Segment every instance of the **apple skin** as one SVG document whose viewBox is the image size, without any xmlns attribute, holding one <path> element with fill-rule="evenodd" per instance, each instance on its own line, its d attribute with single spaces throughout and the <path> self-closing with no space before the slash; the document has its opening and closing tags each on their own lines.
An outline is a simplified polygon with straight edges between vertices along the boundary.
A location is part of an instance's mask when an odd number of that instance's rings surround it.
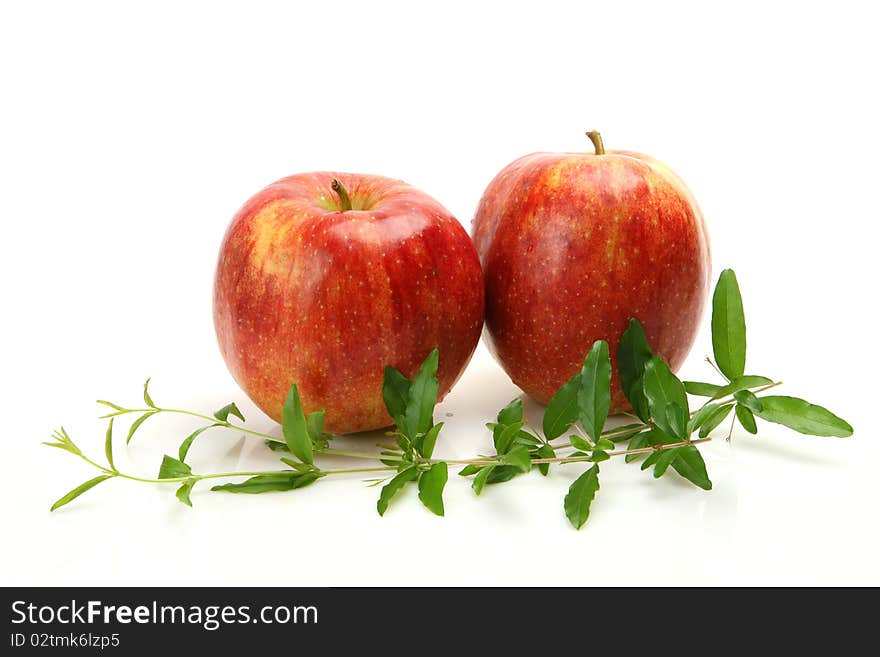
<svg viewBox="0 0 880 657">
<path fill-rule="evenodd" d="M 325 429 L 331 433 L 348 433 L 376 429 L 392 424 L 382 398 L 383 368 L 391 365 L 411 378 L 431 349 L 439 348 L 440 398 L 448 392 L 470 360 L 483 329 L 484 289 L 480 264 L 471 239 L 458 221 L 434 199 L 401 181 L 378 176 L 327 172 L 293 175 L 274 183 L 250 198 L 232 220 L 221 246 L 215 277 L 213 315 L 220 350 L 232 375 L 257 406 L 278 422 L 289 387 L 296 382 L 306 413 L 325 408 Z M 332 181 L 337 178 L 348 192 L 353 210 L 340 210 L 340 197 L 331 190 Z"/>
<path fill-rule="evenodd" d="M 631 317 L 641 321 L 653 351 L 665 359 L 674 370 L 681 366 L 695 338 L 710 286 L 710 252 L 704 221 L 695 199 L 682 180 L 667 167 L 649 156 L 625 151 L 606 151 L 599 153 L 535 153 L 516 160 L 500 172 L 486 189 L 474 218 L 473 231 L 486 282 L 486 321 L 488 346 L 515 384 L 543 404 L 579 369 L 594 340 L 607 340 L 612 358 L 612 413 L 631 409 L 620 386 L 616 363 L 618 343 Z"/>
</svg>

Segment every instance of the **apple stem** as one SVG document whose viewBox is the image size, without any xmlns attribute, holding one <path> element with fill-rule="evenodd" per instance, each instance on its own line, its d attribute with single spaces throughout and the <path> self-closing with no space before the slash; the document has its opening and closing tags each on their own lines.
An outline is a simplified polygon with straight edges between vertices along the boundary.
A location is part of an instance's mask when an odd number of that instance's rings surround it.
<svg viewBox="0 0 880 657">
<path fill-rule="evenodd" d="M 338 195 L 339 199 L 340 211 L 347 211 L 352 209 L 351 201 L 348 193 L 346 189 L 339 180 L 334 178 L 332 181 L 331 186 L 332 190 Z"/>
<path fill-rule="evenodd" d="M 590 139 L 594 147 L 596 155 L 601 155 L 605 154 L 604 146 L 601 135 L 598 131 L 593 130 L 586 132 L 586 136 Z"/>
</svg>

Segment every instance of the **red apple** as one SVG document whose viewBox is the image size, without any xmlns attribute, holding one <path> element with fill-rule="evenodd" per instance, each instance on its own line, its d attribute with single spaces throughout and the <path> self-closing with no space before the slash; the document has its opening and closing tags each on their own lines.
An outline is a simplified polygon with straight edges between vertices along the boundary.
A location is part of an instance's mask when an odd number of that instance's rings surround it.
<svg viewBox="0 0 880 657">
<path fill-rule="evenodd" d="M 709 288 L 710 254 L 704 221 L 693 195 L 674 172 L 650 156 L 624 151 L 604 151 L 599 133 L 587 133 L 594 142 L 595 153 L 535 153 L 518 159 L 503 169 L 487 187 L 475 216 L 473 230 L 486 281 L 486 320 L 490 349 L 516 385 L 543 404 L 580 368 L 594 340 L 605 339 L 613 355 L 630 318 L 641 321 L 652 349 L 675 369 L 683 363 L 696 335 Z M 612 383 L 612 410 L 628 410 L 615 365 Z"/>
<path fill-rule="evenodd" d="M 305 412 L 326 409 L 326 430 L 339 434 L 381 428 L 392 423 L 382 398 L 383 368 L 391 365 L 411 377 L 432 349 L 439 348 L 440 398 L 450 390 L 474 352 L 483 324 L 484 292 L 481 269 L 474 246 L 462 225 L 434 199 L 405 183 L 380 176 L 319 172 L 290 176 L 272 184 L 249 199 L 230 223 L 221 247 L 214 285 L 214 321 L 221 352 L 235 379 L 257 406 L 278 422 L 289 386 L 297 383 Z"/>
</svg>

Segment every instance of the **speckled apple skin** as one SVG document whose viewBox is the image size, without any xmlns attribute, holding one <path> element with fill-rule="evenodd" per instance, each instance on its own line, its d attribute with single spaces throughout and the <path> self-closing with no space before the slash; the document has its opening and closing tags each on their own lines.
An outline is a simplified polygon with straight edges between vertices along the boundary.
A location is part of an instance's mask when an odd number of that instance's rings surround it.
<svg viewBox="0 0 880 657">
<path fill-rule="evenodd" d="M 484 310 L 484 288 L 480 264 L 470 236 L 455 218 L 435 200 L 403 182 L 383 177 L 318 171 L 283 178 L 252 197 L 233 218 L 221 246 L 214 284 L 214 322 L 221 352 L 233 376 L 253 402 L 278 422 L 290 384 L 297 383 L 305 412 L 326 409 L 325 429 L 338 434 L 377 429 L 391 424 L 382 399 L 383 369 L 389 364 L 411 377 L 432 348 L 439 348 L 440 398 L 449 391 L 471 358 L 480 336 Z M 354 210 L 340 211 L 330 183 L 337 177 L 350 193 Z"/>
<path fill-rule="evenodd" d="M 709 291 L 711 262 L 706 227 L 697 203 L 683 181 L 667 167 L 649 156 L 625 151 L 609 151 L 600 155 L 580 153 L 536 153 L 516 160 L 499 173 L 486 189 L 475 216 L 472 230 L 486 280 L 486 335 L 490 349 L 515 384 L 543 404 L 579 369 L 594 340 L 607 340 L 613 360 L 612 411 L 630 409 L 621 389 L 616 364 L 617 345 L 631 317 L 642 322 L 653 351 L 667 360 L 674 370 L 680 367 L 693 344 Z"/>
</svg>

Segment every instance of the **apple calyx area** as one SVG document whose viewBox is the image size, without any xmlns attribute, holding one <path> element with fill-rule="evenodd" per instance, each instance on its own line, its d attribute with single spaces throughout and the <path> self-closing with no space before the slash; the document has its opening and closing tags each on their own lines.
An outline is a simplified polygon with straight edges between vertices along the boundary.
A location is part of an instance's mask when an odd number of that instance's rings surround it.
<svg viewBox="0 0 880 657">
<path fill-rule="evenodd" d="M 605 151 L 603 141 L 601 135 L 598 131 L 592 130 L 585 133 L 587 137 L 591 140 L 595 150 L 595 155 L 601 155 L 605 154 Z"/>
</svg>

